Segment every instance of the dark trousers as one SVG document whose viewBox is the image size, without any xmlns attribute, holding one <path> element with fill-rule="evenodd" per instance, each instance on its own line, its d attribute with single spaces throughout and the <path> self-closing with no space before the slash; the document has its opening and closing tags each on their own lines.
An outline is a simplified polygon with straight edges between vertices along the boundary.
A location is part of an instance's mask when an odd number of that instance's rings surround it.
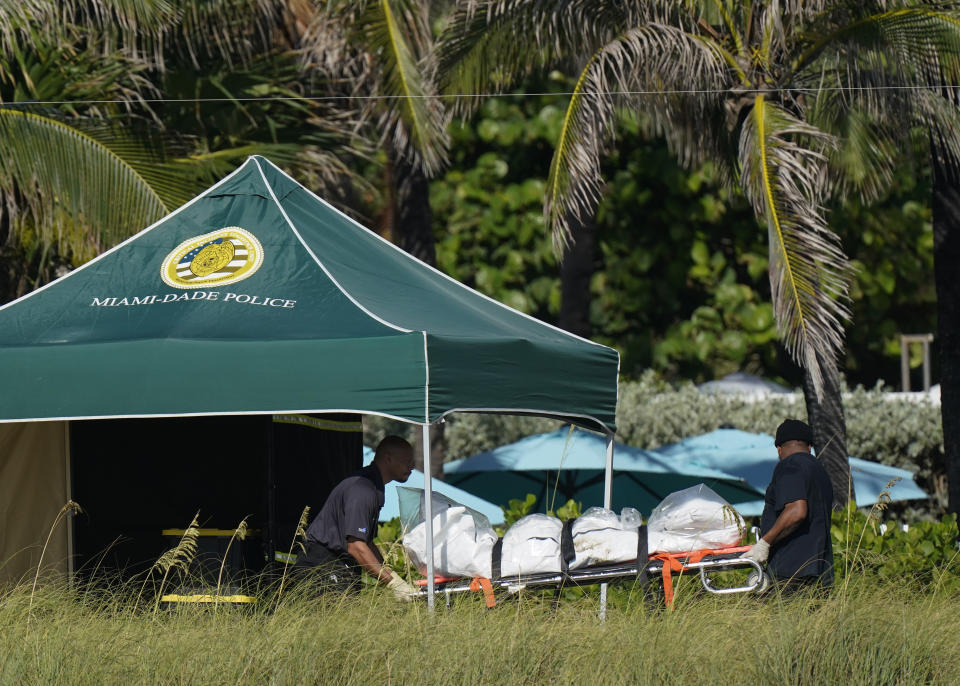
<svg viewBox="0 0 960 686">
<path fill-rule="evenodd" d="M 357 593 L 360 589 L 361 569 L 350 555 L 329 550 L 323 544 L 308 541 L 305 546 L 305 552 L 299 554 L 294 567 L 294 575 L 297 579 L 310 584 L 320 593 Z"/>
</svg>

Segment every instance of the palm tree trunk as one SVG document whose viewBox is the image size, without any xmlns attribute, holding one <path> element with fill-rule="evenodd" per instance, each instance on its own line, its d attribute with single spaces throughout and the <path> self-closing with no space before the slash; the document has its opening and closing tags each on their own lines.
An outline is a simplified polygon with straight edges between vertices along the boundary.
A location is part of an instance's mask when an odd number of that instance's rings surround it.
<svg viewBox="0 0 960 686">
<path fill-rule="evenodd" d="M 933 141 L 932 145 L 933 192 L 934 270 L 937 297 L 938 339 L 940 368 L 941 407 L 945 465 L 948 484 L 948 510 L 954 513 L 960 512 L 960 281 L 957 277 L 957 266 L 960 262 L 960 164 Z"/>
<path fill-rule="evenodd" d="M 429 183 L 420 165 L 413 164 L 402 155 L 394 155 L 393 167 L 394 173 L 396 209 L 393 231 L 394 242 L 405 251 L 433 267 L 436 263 L 436 252 L 432 221 L 432 212 L 429 202 Z"/>
<path fill-rule="evenodd" d="M 813 430 L 815 451 L 818 458 L 830 477 L 833 488 L 833 508 L 838 509 L 843 508 L 854 496 L 850 477 L 849 464 L 846 446 L 846 428 L 842 397 L 841 375 L 838 366 L 826 360 L 818 353 L 818 361 L 823 371 L 823 393 L 821 399 L 817 398 L 809 371 L 804 370 L 804 381 L 803 388 L 809 422 Z"/>
<path fill-rule="evenodd" d="M 575 242 L 567 248 L 561 263 L 561 305 L 558 323 L 559 327 L 569 332 L 588 339 L 591 335 L 590 312 L 591 299 L 590 286 L 595 269 L 596 226 L 593 219 L 583 222 L 571 218 L 570 223 Z"/>
</svg>

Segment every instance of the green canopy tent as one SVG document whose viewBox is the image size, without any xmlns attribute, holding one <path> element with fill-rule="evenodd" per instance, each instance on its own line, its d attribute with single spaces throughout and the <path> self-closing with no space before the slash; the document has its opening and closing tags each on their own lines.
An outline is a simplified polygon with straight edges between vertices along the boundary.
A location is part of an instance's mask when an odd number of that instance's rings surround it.
<svg viewBox="0 0 960 686">
<path fill-rule="evenodd" d="M 613 435 L 619 359 L 616 351 L 560 330 L 509 308 L 426 266 L 327 204 L 262 157 L 251 157 L 236 171 L 173 213 L 64 277 L 0 309 L 0 422 L 54 422 L 62 438 L 64 422 L 77 419 L 335 412 L 379 414 L 427 426 L 456 411 L 552 415 Z M 429 441 L 425 439 L 425 472 L 429 474 Z"/>
</svg>

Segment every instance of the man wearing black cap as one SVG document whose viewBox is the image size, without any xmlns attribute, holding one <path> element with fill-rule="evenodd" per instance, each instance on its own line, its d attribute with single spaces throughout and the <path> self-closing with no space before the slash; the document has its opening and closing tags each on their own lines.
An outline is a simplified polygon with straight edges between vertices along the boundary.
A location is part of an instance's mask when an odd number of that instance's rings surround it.
<svg viewBox="0 0 960 686">
<path fill-rule="evenodd" d="M 833 557 L 830 530 L 833 495 L 830 479 L 822 465 L 810 452 L 813 439 L 811 427 L 803 421 L 788 418 L 777 429 L 775 441 L 779 459 L 766 493 L 760 528 L 761 538 L 742 557 L 761 563 L 768 561 L 768 569 L 783 592 L 791 592 L 811 586 L 829 587 L 833 582 Z"/>
</svg>

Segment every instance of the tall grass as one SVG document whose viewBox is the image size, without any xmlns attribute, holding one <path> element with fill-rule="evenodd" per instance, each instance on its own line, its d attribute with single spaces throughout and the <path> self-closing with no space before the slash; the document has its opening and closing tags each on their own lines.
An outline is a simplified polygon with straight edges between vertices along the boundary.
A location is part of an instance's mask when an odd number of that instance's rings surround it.
<svg viewBox="0 0 960 686">
<path fill-rule="evenodd" d="M 95 574 L 96 582 L 70 584 L 37 575 L 0 588 L 0 685 L 171 684 L 564 684 L 746 684 L 763 686 L 832 684 L 960 684 L 960 595 L 955 584 L 908 582 L 902 577 L 886 581 L 877 573 L 852 574 L 867 527 L 875 525 L 886 501 L 881 497 L 857 538 L 848 514 L 846 541 L 856 542 L 841 582 L 828 596 L 713 596 L 699 590 L 699 579 L 688 574 L 678 579 L 673 610 L 646 602 L 638 585 L 614 584 L 603 621 L 597 592 L 568 592 L 558 606 L 549 593 L 533 592 L 503 599 L 490 611 L 479 597 L 457 597 L 451 607 L 429 612 L 424 603 L 397 603 L 390 592 L 373 585 L 357 595 L 318 595 L 301 579 L 263 577 L 251 579 L 244 591 L 258 598 L 256 605 L 202 604 L 162 605 L 160 597 L 171 586 L 203 586 L 204 580 L 191 578 L 197 531 L 196 517 L 175 547 L 163 555 L 145 576 L 124 581 Z M 939 571 L 955 576 L 954 555 Z M 397 544 L 387 550 L 388 558 L 401 556 Z M 302 536 L 307 515 L 304 511 L 297 533 Z M 225 571 L 222 565 L 216 581 L 218 591 Z"/>
<path fill-rule="evenodd" d="M 673 611 L 655 610 L 624 593 L 614 597 L 602 623 L 598 617 L 599 597 L 591 594 L 555 607 L 534 595 L 504 602 L 488 612 L 479 598 L 463 598 L 430 614 L 424 604 L 398 604 L 388 592 L 370 588 L 358 596 L 311 596 L 302 586 L 292 585 L 279 605 L 268 601 L 241 608 L 183 606 L 155 614 L 123 585 L 98 595 L 67 586 L 43 585 L 32 594 L 29 583 L 0 590 L 0 684 L 408 684 L 773 684 L 951 684 L 960 681 L 960 596 L 944 594 L 914 595 L 893 584 L 878 585 L 855 579 L 828 599 L 801 597 L 790 600 L 680 593 Z"/>
</svg>

